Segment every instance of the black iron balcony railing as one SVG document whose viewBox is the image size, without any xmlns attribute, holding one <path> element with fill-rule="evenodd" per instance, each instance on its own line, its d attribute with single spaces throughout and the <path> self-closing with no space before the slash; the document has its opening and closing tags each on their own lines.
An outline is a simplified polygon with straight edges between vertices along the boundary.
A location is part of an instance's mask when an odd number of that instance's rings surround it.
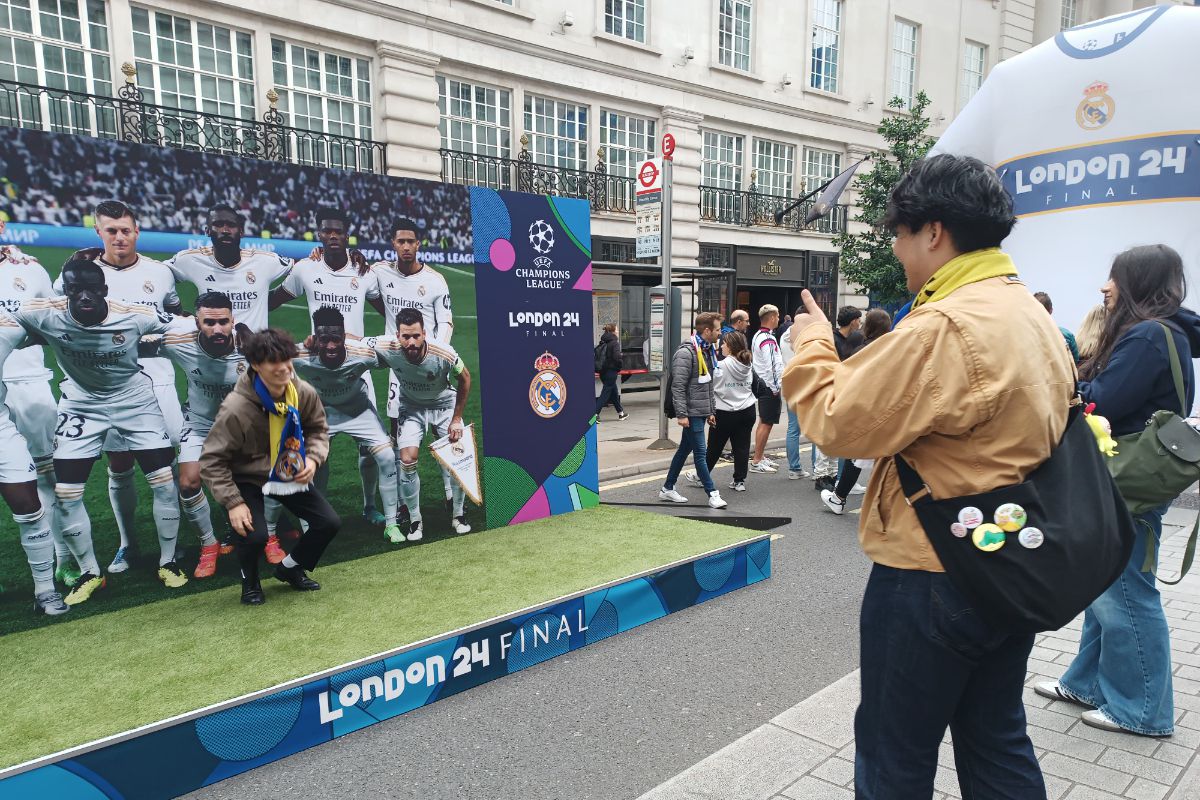
<svg viewBox="0 0 1200 800">
<path fill-rule="evenodd" d="M 595 211 L 631 214 L 636 210 L 635 178 L 609 174 L 605 160 L 605 148 L 599 150 L 595 170 L 587 171 L 536 163 L 528 149 L 528 136 L 521 136 L 522 148 L 516 159 L 445 149 L 440 150 L 443 182 L 482 186 L 500 190 L 512 190 L 588 200 Z"/>
<path fill-rule="evenodd" d="M 111 97 L 0 79 L 0 125 L 55 132 L 79 134 L 161 146 L 365 172 L 386 173 L 386 146 L 381 142 L 295 128 L 285 124 L 285 118 L 276 107 L 278 96 L 273 89 L 266 94 L 271 106 L 261 121 L 194 110 L 170 108 L 146 102 L 141 91 L 133 81 L 135 69 L 129 63 L 122 67 L 127 82 Z"/>
<path fill-rule="evenodd" d="M 791 197 L 758 192 L 753 175 L 750 189 L 745 191 L 701 185 L 700 216 L 701 220 L 746 226 L 765 226 L 776 227 L 775 213 L 789 206 L 793 201 Z M 796 231 L 835 234 L 845 230 L 847 210 L 846 205 L 837 205 L 825 216 L 805 226 L 804 219 L 816 201 L 807 201 L 785 214 L 778 227 Z"/>
</svg>

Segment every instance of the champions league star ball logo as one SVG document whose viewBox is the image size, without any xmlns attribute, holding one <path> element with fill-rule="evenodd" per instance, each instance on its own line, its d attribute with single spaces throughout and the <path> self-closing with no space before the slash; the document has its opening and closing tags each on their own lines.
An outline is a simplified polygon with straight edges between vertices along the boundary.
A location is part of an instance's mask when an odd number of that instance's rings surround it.
<svg viewBox="0 0 1200 800">
<path fill-rule="evenodd" d="M 567 396 L 567 388 L 564 380 L 556 371 L 560 364 L 559 360 L 546 350 L 534 363 L 537 373 L 530 384 L 530 401 L 532 409 L 542 418 L 551 418 L 558 415 L 564 409 Z"/>
<path fill-rule="evenodd" d="M 555 244 L 553 228 L 543 220 L 539 219 L 531 224 L 528 231 L 528 235 L 529 243 L 537 253 L 544 255 L 550 252 L 553 248 Z"/>
<path fill-rule="evenodd" d="M 1076 121 L 1081 128 L 1088 131 L 1097 130 L 1107 125 L 1115 114 L 1115 102 L 1111 96 L 1107 94 L 1109 87 L 1106 83 L 1098 81 L 1088 86 L 1083 92 L 1084 98 L 1078 106 L 1076 112 Z"/>
</svg>

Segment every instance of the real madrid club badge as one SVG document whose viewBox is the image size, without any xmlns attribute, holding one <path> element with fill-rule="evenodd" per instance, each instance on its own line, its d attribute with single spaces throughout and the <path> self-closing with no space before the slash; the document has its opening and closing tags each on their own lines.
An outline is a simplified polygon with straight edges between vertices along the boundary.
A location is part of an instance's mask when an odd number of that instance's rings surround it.
<svg viewBox="0 0 1200 800">
<path fill-rule="evenodd" d="M 1035 549 L 1039 547 L 1043 544 L 1045 538 L 1043 533 L 1039 528 L 1029 527 L 1020 531 L 1018 538 L 1019 543 L 1024 547 L 1030 549 Z"/>
<path fill-rule="evenodd" d="M 959 511 L 958 520 L 965 528 L 970 529 L 976 528 L 982 524 L 984 519 L 983 513 L 980 509 L 973 507 L 967 507 Z"/>
<path fill-rule="evenodd" d="M 1096 81 L 1083 90 L 1084 98 L 1076 108 L 1076 121 L 1081 128 L 1089 131 L 1101 128 L 1108 124 L 1115 114 L 1115 101 L 1108 93 L 1109 85 L 1101 81 Z"/>
<path fill-rule="evenodd" d="M 956 522 L 951 525 L 950 528 L 952 535 L 958 538 L 965 538 L 968 532 L 966 526 L 960 522 Z"/>
<path fill-rule="evenodd" d="M 559 360 L 546 350 L 534 363 L 537 373 L 531 383 L 529 397 L 531 406 L 538 415 L 544 418 L 550 418 L 558 415 L 564 409 L 567 396 L 567 390 L 564 379 L 556 371 L 560 364 Z"/>
<path fill-rule="evenodd" d="M 1016 532 L 1026 525 L 1028 518 L 1024 508 L 1018 504 L 1012 503 L 1007 503 L 1000 506 L 994 514 L 994 523 L 1006 532 Z"/>
<path fill-rule="evenodd" d="M 1004 546 L 1006 539 L 1006 533 L 996 525 L 988 523 L 979 526 L 972 532 L 972 540 L 975 547 L 984 552 L 994 552 Z"/>
</svg>

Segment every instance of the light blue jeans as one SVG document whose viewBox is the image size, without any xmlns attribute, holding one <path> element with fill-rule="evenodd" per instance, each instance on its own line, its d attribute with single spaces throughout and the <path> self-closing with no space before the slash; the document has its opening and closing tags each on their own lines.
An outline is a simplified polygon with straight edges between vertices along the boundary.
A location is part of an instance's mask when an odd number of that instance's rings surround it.
<svg viewBox="0 0 1200 800">
<path fill-rule="evenodd" d="M 789 471 L 796 472 L 803 471 L 800 459 L 800 442 L 801 432 L 798 417 L 792 409 L 788 407 L 787 412 L 788 422 L 786 436 L 786 449 Z"/>
<path fill-rule="evenodd" d="M 1112 721 L 1133 732 L 1149 735 L 1167 735 L 1173 732 L 1174 723 L 1169 632 L 1154 574 L 1141 571 L 1146 552 L 1147 537 L 1154 536 L 1156 554 L 1161 537 L 1162 519 L 1168 505 L 1135 516 L 1136 537 L 1131 558 L 1118 579 L 1085 612 L 1079 652 L 1060 682 L 1062 689 L 1070 695 L 1097 708 Z"/>
</svg>

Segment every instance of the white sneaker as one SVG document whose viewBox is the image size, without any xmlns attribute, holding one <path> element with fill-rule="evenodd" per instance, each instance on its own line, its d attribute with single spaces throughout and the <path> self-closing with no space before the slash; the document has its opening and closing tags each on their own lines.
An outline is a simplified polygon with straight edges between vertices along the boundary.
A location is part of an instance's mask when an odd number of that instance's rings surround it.
<svg viewBox="0 0 1200 800">
<path fill-rule="evenodd" d="M 465 515 L 461 515 L 454 518 L 453 523 L 454 531 L 458 534 L 465 534 L 471 532 L 471 526 L 467 521 Z"/>
<path fill-rule="evenodd" d="M 695 487 L 702 487 L 703 485 L 695 470 L 690 470 L 683 473 L 683 476 L 689 484 Z"/>
<path fill-rule="evenodd" d="M 736 492 L 746 492 L 746 487 L 744 481 L 730 481 L 729 488 Z"/>
<path fill-rule="evenodd" d="M 671 489 L 661 488 L 658 496 L 659 500 L 664 502 L 685 503 L 687 502 L 687 498 L 678 493 L 675 489 Z"/>
<path fill-rule="evenodd" d="M 865 494 L 867 490 L 866 487 L 856 483 L 849 493 L 851 495 L 861 495 Z"/>
<path fill-rule="evenodd" d="M 1081 706 L 1088 709 L 1094 708 L 1093 706 L 1078 700 L 1062 691 L 1060 684 L 1057 680 L 1037 682 L 1033 688 L 1037 695 L 1054 700 Z"/>
<path fill-rule="evenodd" d="M 788 480 L 797 480 L 811 477 L 810 473 L 802 469 L 800 470 L 794 470 L 788 469 Z"/>
<path fill-rule="evenodd" d="M 420 519 L 415 521 L 411 522 L 410 530 L 406 537 L 408 541 L 420 541 L 423 537 L 423 523 Z"/>
<path fill-rule="evenodd" d="M 845 500 L 838 497 L 834 491 L 828 490 L 822 490 L 820 496 L 827 508 L 835 514 L 840 515 L 844 514 L 845 504 Z"/>
<path fill-rule="evenodd" d="M 113 560 L 106 571 L 113 573 L 121 573 L 126 571 L 130 568 L 127 559 L 128 547 L 120 546 Z"/>
<path fill-rule="evenodd" d="M 749 471 L 755 473 L 760 473 L 771 474 L 777 472 L 776 468 L 769 465 L 769 464 L 765 459 L 760 462 L 750 462 Z"/>
<path fill-rule="evenodd" d="M 770 466 L 778 469 L 779 463 L 772 458 L 768 456 L 764 456 L 763 461 Z"/>
<path fill-rule="evenodd" d="M 708 501 L 709 507 L 716 509 L 722 509 L 727 507 L 727 502 L 721 498 L 719 491 L 715 490 L 709 494 Z"/>
</svg>

